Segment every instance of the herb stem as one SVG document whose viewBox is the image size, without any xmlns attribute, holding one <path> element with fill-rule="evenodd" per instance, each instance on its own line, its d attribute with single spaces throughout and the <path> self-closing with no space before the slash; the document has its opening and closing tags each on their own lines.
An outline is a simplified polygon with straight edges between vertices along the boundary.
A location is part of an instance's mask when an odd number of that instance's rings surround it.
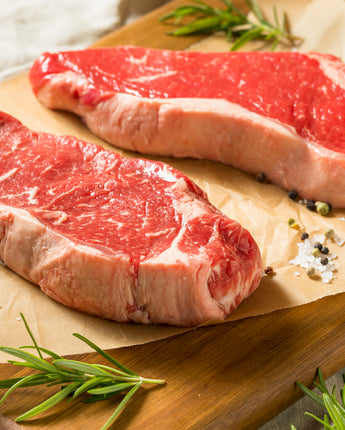
<svg viewBox="0 0 345 430">
<path fill-rule="evenodd" d="M 148 384 L 165 384 L 165 380 L 159 379 L 152 379 L 144 378 L 140 377 L 140 382 Z"/>
<path fill-rule="evenodd" d="M 21 315 L 26 328 L 35 346 L 27 346 L 19 348 L 0 347 L 0 350 L 23 360 L 19 361 L 7 360 L 14 365 L 35 369 L 38 373 L 18 378 L 11 378 L 0 381 L 0 388 L 7 388 L 6 392 L 0 400 L 0 406 L 15 389 L 22 387 L 36 386 L 44 384 L 47 386 L 60 385 L 62 389 L 43 402 L 16 418 L 16 421 L 23 421 L 33 417 L 49 409 L 70 395 L 74 398 L 82 394 L 88 395 L 83 402 L 100 401 L 115 395 L 126 393 L 114 412 L 105 424 L 101 430 L 107 429 L 114 421 L 140 387 L 144 384 L 165 384 L 165 380 L 159 379 L 143 378 L 120 363 L 88 339 L 78 334 L 73 334 L 94 349 L 116 367 L 111 367 L 100 364 L 90 364 L 80 361 L 65 359 L 50 350 L 39 347 L 23 315 Z M 33 348 L 38 352 L 38 357 L 23 350 L 25 348 Z M 52 358 L 51 363 L 43 359 L 42 351 Z"/>
<path fill-rule="evenodd" d="M 198 34 L 210 34 L 218 32 L 225 32 L 228 40 L 233 39 L 233 43 L 230 49 L 233 51 L 237 50 L 250 41 L 256 39 L 260 39 L 266 41 L 271 41 L 271 50 L 274 50 L 279 43 L 292 47 L 302 42 L 302 39 L 291 34 L 291 31 L 287 15 L 284 11 L 282 23 L 279 21 L 276 9 L 274 7 L 274 23 L 272 23 L 266 18 L 255 0 L 245 0 L 248 7 L 251 13 L 248 15 L 244 13 L 234 5 L 232 1 L 228 0 L 220 0 L 225 4 L 225 9 L 215 8 L 200 0 L 191 0 L 194 4 L 180 6 L 173 11 L 161 17 L 158 21 L 163 22 L 174 20 L 172 22 L 177 28 L 167 34 L 174 36 L 184 36 Z M 187 17 L 193 20 L 186 24 L 182 24 L 183 19 Z M 254 19 L 248 17 L 252 15 Z"/>
</svg>

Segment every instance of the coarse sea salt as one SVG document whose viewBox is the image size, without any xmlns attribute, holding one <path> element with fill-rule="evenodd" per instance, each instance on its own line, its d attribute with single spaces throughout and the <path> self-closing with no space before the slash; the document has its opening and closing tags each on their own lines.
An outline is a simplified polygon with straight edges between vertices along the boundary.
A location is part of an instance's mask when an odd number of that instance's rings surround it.
<svg viewBox="0 0 345 430">
<path fill-rule="evenodd" d="M 335 234 L 334 236 L 334 240 L 335 242 L 338 246 L 342 246 L 344 243 L 345 242 L 344 239 L 340 238 L 339 236 Z"/>
<path fill-rule="evenodd" d="M 322 244 L 328 244 L 332 242 L 330 239 L 326 239 L 325 235 L 318 233 L 306 239 L 302 242 L 297 244 L 298 248 L 298 255 L 293 259 L 289 261 L 289 264 L 302 267 L 302 268 L 306 269 L 313 266 L 320 276 L 323 283 L 328 283 L 335 279 L 334 273 L 335 267 L 333 261 L 337 256 L 333 254 L 327 254 L 328 263 L 326 265 L 322 265 L 320 256 L 315 256 L 311 254 L 314 248 L 314 244 L 318 242 Z M 334 241 L 336 241 L 334 236 Z M 339 239 L 339 244 L 341 241 Z"/>
</svg>

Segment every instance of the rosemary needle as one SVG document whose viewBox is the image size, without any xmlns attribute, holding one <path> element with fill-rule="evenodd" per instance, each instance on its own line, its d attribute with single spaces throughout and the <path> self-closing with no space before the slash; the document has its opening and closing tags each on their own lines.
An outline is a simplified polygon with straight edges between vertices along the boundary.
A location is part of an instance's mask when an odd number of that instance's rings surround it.
<svg viewBox="0 0 345 430">
<path fill-rule="evenodd" d="M 17 422 L 29 419 L 49 409 L 70 395 L 73 399 L 83 394 L 88 395 L 83 401 L 87 403 L 103 400 L 118 394 L 126 393 L 111 416 L 100 430 L 106 430 L 115 420 L 139 388 L 144 384 L 165 384 L 165 380 L 143 378 L 120 363 L 91 341 L 80 334 L 73 334 L 109 361 L 114 366 L 108 366 L 100 364 L 90 364 L 75 360 L 65 359 L 59 355 L 45 348 L 39 347 L 23 315 L 20 314 L 27 330 L 33 342 L 33 346 L 25 346 L 18 348 L 0 347 L 0 350 L 22 360 L 22 361 L 7 360 L 12 364 L 33 369 L 37 371 L 36 373 L 23 377 L 0 380 L 0 388 L 8 389 L 0 401 L 0 406 L 16 388 L 43 385 L 49 386 L 60 385 L 61 389 L 46 400 L 16 418 Z M 36 349 L 38 356 L 23 350 L 27 348 Z M 44 359 L 42 353 L 46 354 L 51 358 L 50 362 Z"/>
<path fill-rule="evenodd" d="M 291 34 L 287 13 L 283 13 L 283 17 L 280 22 L 276 9 L 274 7 L 274 23 L 269 22 L 257 4 L 256 0 L 245 0 L 254 19 L 251 18 L 240 10 L 229 0 L 220 0 L 226 5 L 224 9 L 215 8 L 200 0 L 191 0 L 194 4 L 185 5 L 177 8 L 173 11 L 161 17 L 160 22 L 174 20 L 174 25 L 179 28 L 167 34 L 175 36 L 182 36 L 200 34 L 209 34 L 217 32 L 225 32 L 229 41 L 234 40 L 230 50 L 234 51 L 237 50 L 253 39 L 259 39 L 271 42 L 271 50 L 275 49 L 279 43 L 292 47 L 300 43 L 302 39 Z M 183 19 L 187 17 L 194 19 L 186 24 L 182 24 Z"/>
<path fill-rule="evenodd" d="M 314 381 L 314 386 L 320 391 L 320 395 L 311 390 L 299 382 L 295 382 L 301 390 L 318 405 L 325 409 L 328 415 L 324 415 L 323 420 L 311 413 L 305 411 L 305 414 L 313 418 L 324 426 L 324 429 L 345 430 L 345 385 L 340 391 L 340 396 L 337 396 L 335 392 L 335 386 L 330 393 L 324 380 L 321 370 L 318 367 L 317 372 L 319 382 Z M 290 429 L 296 430 L 296 427 L 292 425 Z M 343 374 L 343 379 L 345 383 L 345 374 Z"/>
</svg>

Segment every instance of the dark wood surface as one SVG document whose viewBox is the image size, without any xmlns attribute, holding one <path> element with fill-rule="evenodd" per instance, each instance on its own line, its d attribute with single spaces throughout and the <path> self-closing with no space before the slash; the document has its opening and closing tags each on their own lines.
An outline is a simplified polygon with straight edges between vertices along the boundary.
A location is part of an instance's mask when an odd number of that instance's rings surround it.
<svg viewBox="0 0 345 430">
<path fill-rule="evenodd" d="M 310 385 L 319 365 L 326 378 L 345 366 L 345 343 L 343 334 L 345 325 L 345 294 L 339 294 L 305 305 L 263 316 L 250 318 L 224 324 L 196 329 L 175 337 L 143 345 L 109 351 L 112 355 L 142 376 L 166 379 L 166 386 L 145 388 L 140 391 L 120 416 L 114 428 L 127 430 L 148 429 L 172 430 L 191 429 L 196 430 L 255 429 L 283 410 L 300 397 L 301 393 L 295 384 L 296 379 Z M 57 389 L 40 387 L 23 389 L 12 394 L 0 408 L 0 430 L 24 429 L 41 430 L 80 430 L 101 428 L 116 406 L 118 399 L 87 405 L 80 402 L 59 405 L 50 411 L 37 418 L 20 425 L 15 424 L 14 418 L 46 398 Z M 157 25 L 158 17 L 185 1 L 180 0 L 171 2 L 127 27 L 121 29 L 97 42 L 94 46 L 107 46 L 119 44 L 132 44 L 173 49 L 184 49 L 199 38 L 174 38 L 166 36 L 167 26 Z M 0 378 L 26 375 L 28 371 L 3 363 L 0 367 Z M 72 357 L 90 362 L 106 363 L 98 354 L 86 354 Z M 209 3 L 219 4 L 218 0 Z"/>
<path fill-rule="evenodd" d="M 326 378 L 345 365 L 345 344 L 343 335 L 345 324 L 345 294 L 325 298 L 313 303 L 263 316 L 250 318 L 222 325 L 199 328 L 175 337 L 143 345 L 110 351 L 112 355 L 143 376 L 166 379 L 166 386 L 145 388 L 140 391 L 120 416 L 114 429 L 151 429 L 155 428 L 171 430 L 190 429 L 196 430 L 255 429 L 283 410 L 302 394 L 295 384 L 296 379 L 310 385 L 315 376 L 316 368 L 321 367 Z M 79 402 L 58 405 L 52 410 L 20 427 L 38 430 L 76 430 L 100 428 L 116 406 L 116 400 L 87 405 Z M 24 389 L 12 394 L 1 407 L 0 423 L 3 430 L 17 429 L 12 419 L 27 410 L 54 392 L 53 388 L 38 387 Z M 28 373 L 11 365 L 0 365 L 0 378 L 22 375 Z M 88 362 L 106 363 L 97 353 L 73 357 Z"/>
</svg>

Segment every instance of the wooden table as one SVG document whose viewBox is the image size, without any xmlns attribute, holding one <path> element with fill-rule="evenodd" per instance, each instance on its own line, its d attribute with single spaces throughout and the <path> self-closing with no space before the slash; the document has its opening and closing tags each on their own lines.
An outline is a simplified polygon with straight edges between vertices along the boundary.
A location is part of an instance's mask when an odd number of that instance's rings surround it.
<svg viewBox="0 0 345 430">
<path fill-rule="evenodd" d="M 116 429 L 147 429 L 174 430 L 191 429 L 195 430 L 256 429 L 300 397 L 301 393 L 295 384 L 296 379 L 310 385 L 315 376 L 316 368 L 320 366 L 326 378 L 345 366 L 345 342 L 343 338 L 345 323 L 345 294 L 339 294 L 305 305 L 239 321 L 196 329 L 175 337 L 139 346 L 119 349 L 111 352 L 115 357 L 142 376 L 166 379 L 167 384 L 162 387 L 153 387 L 140 390 L 116 422 Z M 26 388 L 12 394 L 0 408 L 0 429 L 65 430 L 98 429 L 105 423 L 117 403 L 113 400 L 87 405 L 77 402 L 59 405 L 49 412 L 20 426 L 14 423 L 14 418 L 54 393 L 54 388 Z M 121 29 L 97 42 L 94 46 L 108 46 L 118 44 L 132 44 L 173 49 L 184 49 L 199 38 L 174 38 L 166 36 L 167 27 L 156 24 L 158 17 L 185 1 L 179 0 L 168 4 L 127 27 Z M 23 375 L 29 372 L 4 363 L 0 368 L 0 379 Z M 72 357 L 87 362 L 106 363 L 98 354 L 86 354 Z M 208 0 L 215 4 L 220 2 Z"/>
</svg>

